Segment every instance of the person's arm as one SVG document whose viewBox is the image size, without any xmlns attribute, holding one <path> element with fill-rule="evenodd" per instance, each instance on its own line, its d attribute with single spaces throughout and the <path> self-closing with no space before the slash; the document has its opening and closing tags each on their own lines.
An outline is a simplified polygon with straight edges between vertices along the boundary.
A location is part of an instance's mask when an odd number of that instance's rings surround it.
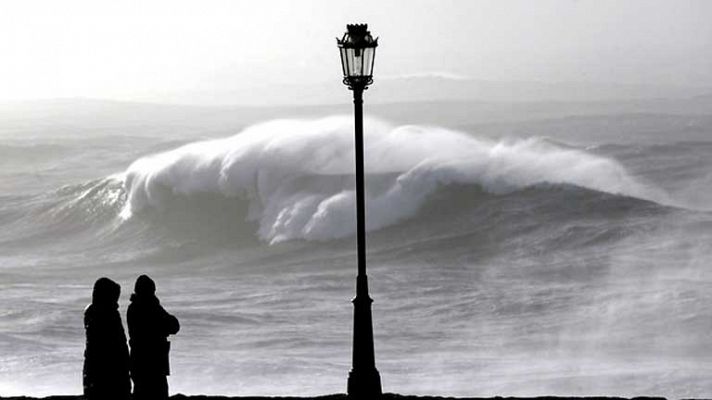
<svg viewBox="0 0 712 400">
<path fill-rule="evenodd" d="M 180 325 L 178 319 L 163 309 L 163 327 L 166 335 L 173 335 L 177 333 L 180 329 Z"/>
</svg>

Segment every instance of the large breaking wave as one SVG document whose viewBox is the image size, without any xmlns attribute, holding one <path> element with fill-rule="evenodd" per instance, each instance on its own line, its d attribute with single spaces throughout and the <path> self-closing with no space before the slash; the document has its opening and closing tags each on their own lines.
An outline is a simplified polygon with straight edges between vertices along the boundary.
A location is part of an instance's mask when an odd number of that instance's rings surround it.
<svg viewBox="0 0 712 400">
<path fill-rule="evenodd" d="M 127 198 L 121 216 L 127 220 L 150 210 L 163 210 L 176 200 L 208 195 L 234 199 L 245 204 L 247 220 L 257 223 L 258 237 L 270 243 L 294 239 L 327 240 L 345 237 L 354 234 L 353 127 L 351 118 L 337 116 L 314 120 L 277 120 L 254 125 L 231 137 L 192 143 L 173 150 L 139 159 L 130 165 L 123 177 Z M 541 184 L 566 184 L 604 192 L 662 202 L 667 201 L 661 192 L 638 182 L 616 161 L 541 138 L 493 140 L 437 127 L 407 125 L 398 127 L 376 119 L 367 119 L 365 125 L 365 146 L 367 182 L 367 230 L 377 230 L 414 216 L 432 194 L 446 185 L 477 185 L 487 192 L 502 194 Z"/>
</svg>

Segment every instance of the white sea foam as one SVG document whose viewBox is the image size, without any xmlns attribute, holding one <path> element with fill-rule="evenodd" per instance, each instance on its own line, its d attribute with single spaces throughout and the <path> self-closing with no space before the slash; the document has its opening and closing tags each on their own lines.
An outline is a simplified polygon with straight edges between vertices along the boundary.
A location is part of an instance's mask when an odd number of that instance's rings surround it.
<svg viewBox="0 0 712 400">
<path fill-rule="evenodd" d="M 293 239 L 322 240 L 345 237 L 354 234 L 355 194 L 353 188 L 353 125 L 350 117 L 337 116 L 314 120 L 276 120 L 252 126 L 232 137 L 192 143 L 176 149 L 136 160 L 125 172 L 125 184 L 129 197 L 122 215 L 125 219 L 147 208 L 162 208 L 171 197 L 210 193 L 247 201 L 250 209 L 248 218 L 259 223 L 259 237 L 271 243 Z M 556 144 L 541 138 L 494 140 L 436 127 L 416 126 L 395 126 L 379 120 L 367 119 L 365 123 L 365 148 L 367 180 L 368 231 L 382 228 L 414 215 L 432 193 L 446 184 L 477 184 L 492 193 L 503 193 L 542 183 L 571 184 L 595 190 L 665 202 L 663 193 L 638 182 L 616 161 L 581 150 Z"/>
</svg>

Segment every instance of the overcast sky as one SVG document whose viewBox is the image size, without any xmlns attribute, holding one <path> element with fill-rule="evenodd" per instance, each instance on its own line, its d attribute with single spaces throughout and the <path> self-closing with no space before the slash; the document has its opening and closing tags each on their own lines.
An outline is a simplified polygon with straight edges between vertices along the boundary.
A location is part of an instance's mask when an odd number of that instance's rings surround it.
<svg viewBox="0 0 712 400">
<path fill-rule="evenodd" d="M 381 37 L 376 62 L 376 76 L 382 79 L 432 74 L 458 79 L 467 78 L 498 81 L 594 82 L 669 85 L 712 86 L 712 1 L 658 0 L 525 0 L 517 1 L 393 0 L 344 1 L 340 0 L 152 1 L 104 1 L 8 0 L 0 3 L 0 100 L 79 96 L 128 99 L 159 98 L 162 93 L 208 90 L 241 90 L 259 82 L 269 84 L 339 81 L 340 65 L 334 37 L 343 35 L 346 23 L 368 22 L 373 34 Z"/>
</svg>

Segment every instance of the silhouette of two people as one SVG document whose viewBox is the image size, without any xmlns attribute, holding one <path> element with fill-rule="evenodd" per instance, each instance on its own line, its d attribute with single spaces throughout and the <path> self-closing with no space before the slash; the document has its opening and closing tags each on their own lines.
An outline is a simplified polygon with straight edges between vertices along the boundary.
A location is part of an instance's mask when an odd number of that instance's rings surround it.
<svg viewBox="0 0 712 400">
<path fill-rule="evenodd" d="M 163 400 L 168 398 L 169 355 L 170 345 L 166 337 L 179 331 L 179 321 L 163 308 L 155 295 L 156 285 L 146 274 L 137 279 L 127 314 L 130 352 L 126 342 L 126 338 L 118 308 L 120 286 L 107 278 L 101 278 L 95 282 L 91 304 L 85 309 L 84 320 L 86 335 L 86 345 L 83 375 L 84 393 L 87 399 L 125 400 L 129 398 L 131 385 L 129 379 L 133 382 L 133 400 Z"/>
</svg>

